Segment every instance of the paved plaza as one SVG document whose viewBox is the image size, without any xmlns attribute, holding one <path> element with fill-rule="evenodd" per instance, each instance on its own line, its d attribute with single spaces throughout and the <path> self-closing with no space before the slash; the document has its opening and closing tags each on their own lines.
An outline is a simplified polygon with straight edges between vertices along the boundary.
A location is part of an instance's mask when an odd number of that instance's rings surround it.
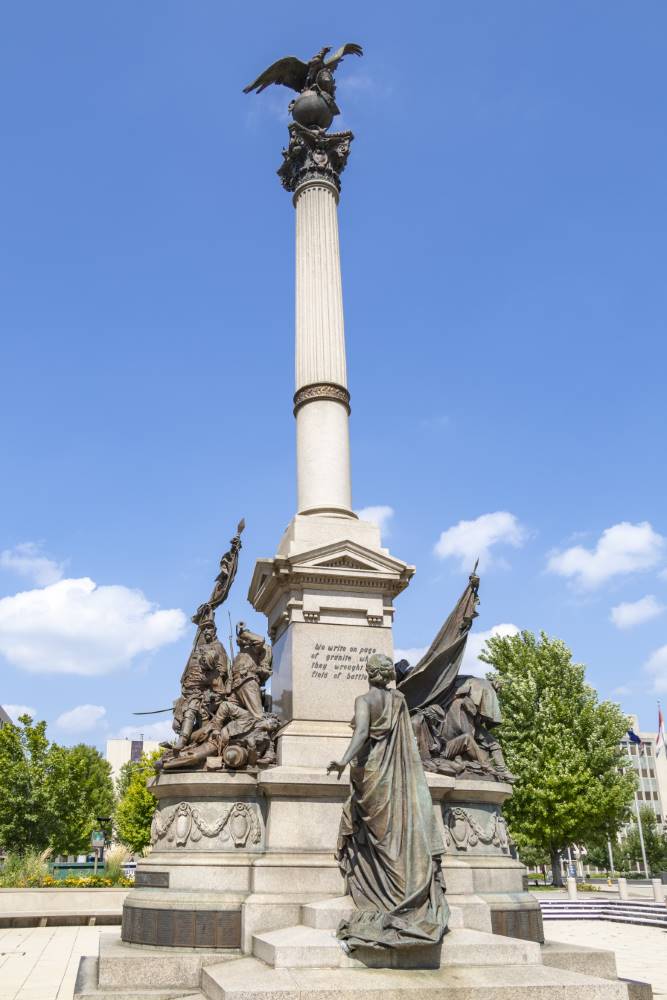
<svg viewBox="0 0 667 1000">
<path fill-rule="evenodd" d="M 0 1000 L 71 1000 L 80 956 L 97 954 L 100 929 L 93 927 L 55 927 L 44 928 L 7 929 L 0 931 Z M 548 939 L 609 949 L 616 952 L 618 972 L 621 977 L 651 981 L 655 998 L 667 998 L 667 932 L 661 929 L 597 921 L 578 921 L 546 921 L 545 930 Z"/>
<path fill-rule="evenodd" d="M 21 928 L 0 930 L 0 1000 L 72 1000 L 80 956 L 97 954 L 100 930 L 95 927 L 79 927 Z"/>
<path fill-rule="evenodd" d="M 641 980 L 651 983 L 656 998 L 667 998 L 667 931 L 657 928 L 595 920 L 560 920 L 556 921 L 544 921 L 545 937 L 550 940 L 611 950 L 616 953 L 617 970 L 620 977 Z"/>
</svg>

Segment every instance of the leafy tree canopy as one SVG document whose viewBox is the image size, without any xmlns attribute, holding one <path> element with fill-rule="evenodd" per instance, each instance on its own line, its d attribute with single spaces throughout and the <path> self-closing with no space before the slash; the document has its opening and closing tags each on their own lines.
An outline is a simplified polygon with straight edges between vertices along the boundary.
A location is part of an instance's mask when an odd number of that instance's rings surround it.
<svg viewBox="0 0 667 1000">
<path fill-rule="evenodd" d="M 649 806 L 643 806 L 639 809 L 646 856 L 650 872 L 656 875 L 661 871 L 667 869 L 667 837 L 660 829 L 654 810 Z M 637 863 L 643 866 L 641 844 L 636 818 L 622 838 L 618 847 L 619 866 L 627 871 L 635 868 Z"/>
<path fill-rule="evenodd" d="M 71 747 L 62 747 L 52 743 L 49 754 L 50 790 L 52 801 L 53 818 L 51 826 L 50 842 L 56 854 L 76 854 L 90 849 L 92 830 L 101 826 L 109 836 L 111 832 L 111 819 L 115 803 L 111 767 L 96 748 L 82 744 Z M 100 825 L 97 818 L 108 818 L 109 822 Z"/>
<path fill-rule="evenodd" d="M 497 733 L 509 767 L 517 779 L 513 794 L 503 810 L 518 847 L 527 844 L 550 852 L 555 882 L 560 882 L 559 852 L 568 845 L 615 834 L 628 815 L 636 783 L 620 743 L 630 723 L 616 704 L 598 701 L 596 691 L 585 682 L 585 666 L 573 663 L 571 652 L 561 640 L 524 631 L 520 635 L 489 638 L 480 658 L 494 669 L 490 676 L 498 688 L 503 720 Z"/>
<path fill-rule="evenodd" d="M 150 828 L 157 801 L 147 787 L 147 781 L 155 775 L 154 762 L 161 755 L 157 751 L 149 755 L 143 754 L 140 761 L 123 767 L 118 784 L 119 790 L 124 790 L 116 808 L 115 817 L 116 832 L 121 842 L 127 845 L 133 852 L 138 853 L 150 844 Z"/>
<path fill-rule="evenodd" d="M 39 852 L 50 846 L 56 854 L 75 854 L 89 849 L 91 832 L 99 816 L 112 816 L 114 797 L 109 765 L 95 748 L 83 744 L 73 747 L 63 747 L 48 741 L 45 722 L 33 723 L 29 716 L 21 716 L 18 725 L 4 725 L 0 731 L 0 843 L 6 851 L 22 854 L 30 850 Z"/>
<path fill-rule="evenodd" d="M 24 853 L 29 847 L 41 852 L 49 846 L 52 811 L 50 794 L 47 782 L 48 766 L 48 744 L 45 721 L 34 724 L 29 716 L 22 715 L 18 725 L 7 724 L 0 728 L 0 844 L 7 852 Z"/>
</svg>

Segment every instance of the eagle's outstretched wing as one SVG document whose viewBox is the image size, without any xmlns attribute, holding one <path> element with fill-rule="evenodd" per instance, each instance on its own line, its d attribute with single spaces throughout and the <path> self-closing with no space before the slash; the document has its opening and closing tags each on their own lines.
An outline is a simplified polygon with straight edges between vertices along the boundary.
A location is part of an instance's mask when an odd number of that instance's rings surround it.
<svg viewBox="0 0 667 1000">
<path fill-rule="evenodd" d="M 280 59 L 267 68 L 255 81 L 243 89 L 244 94 L 255 90 L 259 93 L 272 84 L 280 84 L 288 87 L 298 92 L 302 90 L 305 85 L 308 65 L 292 55 Z"/>
<path fill-rule="evenodd" d="M 329 69 L 334 70 L 342 59 L 347 55 L 352 54 L 359 56 L 363 56 L 363 50 L 361 46 L 355 43 L 345 43 L 329 58 L 325 61 L 324 65 Z"/>
</svg>

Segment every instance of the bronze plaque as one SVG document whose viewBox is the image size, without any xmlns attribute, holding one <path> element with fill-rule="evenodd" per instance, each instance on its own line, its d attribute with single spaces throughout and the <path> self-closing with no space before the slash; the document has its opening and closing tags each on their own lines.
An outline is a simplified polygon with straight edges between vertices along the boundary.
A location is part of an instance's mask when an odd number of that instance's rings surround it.
<svg viewBox="0 0 667 1000">
<path fill-rule="evenodd" d="M 241 909 L 211 910 L 179 910 L 148 908 L 125 905 L 123 913 L 122 940 L 130 943 L 156 945 L 162 947 L 185 947 L 230 949 L 241 947 Z"/>
<path fill-rule="evenodd" d="M 177 910 L 179 911 L 171 911 L 173 916 L 173 920 L 172 945 L 178 947 L 195 947 L 195 911 Z"/>
<path fill-rule="evenodd" d="M 157 936 L 156 943 L 160 946 L 168 946 L 172 944 L 172 911 L 168 910 L 157 910 Z"/>
<path fill-rule="evenodd" d="M 216 911 L 210 911 L 202 910 L 195 913 L 195 946 L 205 948 L 215 948 L 215 931 L 217 914 Z"/>
<path fill-rule="evenodd" d="M 241 909 L 229 910 L 216 911 L 217 920 L 216 924 L 215 947 L 220 948 L 241 948 Z"/>
<path fill-rule="evenodd" d="M 140 887 L 169 888 L 169 872 L 137 871 L 135 875 L 135 886 Z"/>
</svg>

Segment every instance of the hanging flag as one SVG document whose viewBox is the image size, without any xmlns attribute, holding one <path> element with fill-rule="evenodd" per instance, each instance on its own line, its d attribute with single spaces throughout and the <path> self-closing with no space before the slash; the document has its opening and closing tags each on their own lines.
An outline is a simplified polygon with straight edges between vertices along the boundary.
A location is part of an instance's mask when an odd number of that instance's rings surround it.
<svg viewBox="0 0 667 1000">
<path fill-rule="evenodd" d="M 664 720 L 660 704 L 658 702 L 658 730 L 656 739 L 655 750 L 656 758 L 662 753 L 667 753 L 665 737 Z"/>
<path fill-rule="evenodd" d="M 628 729 L 627 734 L 630 741 L 632 743 L 641 745 L 641 740 L 639 736 L 632 730 L 634 729 Z"/>
</svg>

